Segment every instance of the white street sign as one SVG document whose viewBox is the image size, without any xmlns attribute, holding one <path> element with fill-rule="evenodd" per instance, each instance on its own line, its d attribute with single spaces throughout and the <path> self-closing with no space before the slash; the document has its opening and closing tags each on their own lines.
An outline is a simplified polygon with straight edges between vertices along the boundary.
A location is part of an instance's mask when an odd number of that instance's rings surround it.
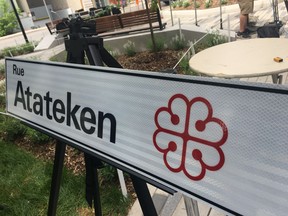
<svg viewBox="0 0 288 216">
<path fill-rule="evenodd" d="M 230 213 L 255 216 L 274 215 L 287 215 L 288 209 L 288 94 L 288 87 L 279 85 L 247 83 L 238 81 L 191 77 L 180 75 L 144 72 L 69 64 L 47 63 L 8 58 L 6 62 L 7 108 L 8 113 L 65 141 L 139 174 L 151 180 L 207 202 Z"/>
</svg>

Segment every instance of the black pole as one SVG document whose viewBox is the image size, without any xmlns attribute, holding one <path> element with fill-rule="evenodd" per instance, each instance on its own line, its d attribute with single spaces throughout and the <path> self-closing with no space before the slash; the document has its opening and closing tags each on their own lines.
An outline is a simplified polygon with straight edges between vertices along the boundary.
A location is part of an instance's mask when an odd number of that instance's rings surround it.
<svg viewBox="0 0 288 216">
<path fill-rule="evenodd" d="M 131 179 L 136 193 L 144 216 L 157 216 L 157 212 L 151 196 L 149 192 L 149 190 L 145 181 L 131 174 L 130 175 Z"/>
<path fill-rule="evenodd" d="M 219 6 L 220 10 L 220 29 L 223 29 L 223 25 L 222 14 L 222 0 L 220 0 L 220 8 Z"/>
<path fill-rule="evenodd" d="M 66 144 L 62 142 L 58 141 L 57 141 L 54 159 L 53 171 L 52 178 L 50 193 L 48 209 L 48 216 L 54 216 L 56 215 L 57 205 L 59 195 L 60 185 L 63 167 L 64 161 L 65 152 L 66 148 Z"/>
<path fill-rule="evenodd" d="M 29 41 L 26 34 L 20 19 L 18 14 L 17 11 L 17 10 L 14 4 L 13 0 L 10 0 L 12 6 L 16 17 L 18 22 L 23 35 L 26 42 L 27 43 L 29 43 Z"/>
</svg>

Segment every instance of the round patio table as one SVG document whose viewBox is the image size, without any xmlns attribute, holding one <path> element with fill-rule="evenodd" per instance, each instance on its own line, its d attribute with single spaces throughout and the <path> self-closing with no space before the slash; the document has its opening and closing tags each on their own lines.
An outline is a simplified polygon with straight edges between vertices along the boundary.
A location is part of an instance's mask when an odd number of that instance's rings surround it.
<svg viewBox="0 0 288 216">
<path fill-rule="evenodd" d="M 288 39 L 282 38 L 259 38 L 253 39 L 240 40 L 215 46 L 204 50 L 198 53 L 191 58 L 189 62 L 190 68 L 198 73 L 212 77 L 229 78 L 245 78 L 272 75 L 273 83 L 279 83 L 279 74 L 288 71 Z M 279 57 L 283 59 L 282 63 L 274 61 L 275 57 Z"/>
</svg>

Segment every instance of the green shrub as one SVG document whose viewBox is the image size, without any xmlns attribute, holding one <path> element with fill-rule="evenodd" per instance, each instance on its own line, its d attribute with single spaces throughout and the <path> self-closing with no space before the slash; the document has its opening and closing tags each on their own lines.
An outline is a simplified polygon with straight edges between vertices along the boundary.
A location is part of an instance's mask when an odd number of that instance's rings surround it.
<svg viewBox="0 0 288 216">
<path fill-rule="evenodd" d="M 0 111 L 3 112 L 5 111 L 6 101 L 6 99 L 4 95 L 0 94 Z"/>
<path fill-rule="evenodd" d="M 183 0 L 178 0 L 178 7 L 183 7 Z"/>
<path fill-rule="evenodd" d="M 152 39 L 149 40 L 147 44 L 147 49 L 151 52 L 158 52 L 164 50 L 165 46 L 165 42 L 163 38 L 155 38 L 155 47 L 153 44 Z"/>
<path fill-rule="evenodd" d="M 15 12 L 10 9 L 10 4 L 5 0 L 0 0 L 0 37 L 3 36 L 10 34 L 12 34 L 14 29 L 18 26 L 18 23 L 16 17 L 14 13 Z"/>
<path fill-rule="evenodd" d="M 174 36 L 176 37 L 172 37 L 171 42 L 171 46 L 173 50 L 180 50 L 186 47 L 187 43 L 185 39 L 184 35 L 179 36 L 179 35 Z"/>
<path fill-rule="evenodd" d="M 110 54 L 112 57 L 116 58 L 120 55 L 118 51 L 116 50 L 107 50 Z"/>
<path fill-rule="evenodd" d="M 158 8 L 158 0 L 152 0 L 151 3 L 151 4 L 150 8 L 151 12 L 156 12 Z"/>
<path fill-rule="evenodd" d="M 228 0 L 221 0 L 221 4 L 224 5 L 228 3 Z"/>
<path fill-rule="evenodd" d="M 171 5 L 173 7 L 171 8 L 176 8 L 178 5 L 176 1 L 173 1 Z"/>
<path fill-rule="evenodd" d="M 35 43 L 31 42 L 17 46 L 13 47 L 9 47 L 5 48 L 4 49 L 0 51 L 0 59 L 6 57 L 18 56 L 21 55 L 30 53 L 34 51 L 34 47 Z"/>
<path fill-rule="evenodd" d="M 104 183 L 115 182 L 115 179 L 116 181 L 118 177 L 117 173 L 117 169 L 114 167 L 107 164 L 106 165 L 105 163 L 104 168 L 100 169 L 99 174 L 99 178 L 101 183 Z"/>
<path fill-rule="evenodd" d="M 226 36 L 220 35 L 218 30 L 214 31 L 213 31 L 206 36 L 202 41 L 195 45 L 195 49 L 196 53 L 207 48 L 217 45 L 222 44 L 228 42 L 228 40 Z"/>
<path fill-rule="evenodd" d="M 212 0 L 206 0 L 205 3 L 205 8 L 210 8 L 211 4 L 212 4 Z"/>
<path fill-rule="evenodd" d="M 183 7 L 186 8 L 190 6 L 191 5 L 189 1 L 184 1 L 183 3 Z"/>
<path fill-rule="evenodd" d="M 116 59 L 120 54 L 119 55 L 119 51 L 117 48 L 116 50 L 109 46 L 105 45 L 105 49 L 109 52 L 110 55 Z"/>
<path fill-rule="evenodd" d="M 196 1 L 196 5 L 195 6 L 196 8 L 200 8 L 201 4 L 199 1 Z"/>
<path fill-rule="evenodd" d="M 128 41 L 127 43 L 123 45 L 125 55 L 129 56 L 130 57 L 134 56 L 136 53 L 135 48 L 136 50 L 135 43 L 129 40 Z"/>
<path fill-rule="evenodd" d="M 5 109 L 6 104 L 6 100 L 5 96 L 6 90 L 5 82 L 1 81 L 0 82 L 0 111 L 4 111 Z"/>
<path fill-rule="evenodd" d="M 8 116 L 1 114 L 0 115 L 0 138 L 7 141 L 13 141 L 22 136 L 25 134 L 27 127 L 26 127 L 18 120 L 9 116 Z"/>
<path fill-rule="evenodd" d="M 5 76 L 5 65 L 0 63 L 0 77 L 3 76 Z"/>
</svg>

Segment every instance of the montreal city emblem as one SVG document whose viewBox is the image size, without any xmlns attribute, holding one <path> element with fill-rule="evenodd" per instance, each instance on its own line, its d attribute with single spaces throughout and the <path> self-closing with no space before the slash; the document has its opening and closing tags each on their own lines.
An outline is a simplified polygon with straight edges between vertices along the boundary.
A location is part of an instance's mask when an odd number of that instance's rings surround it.
<svg viewBox="0 0 288 216">
<path fill-rule="evenodd" d="M 183 172 L 188 178 L 194 181 L 198 181 L 204 178 L 207 171 L 217 171 L 221 169 L 225 162 L 225 156 L 221 147 L 224 145 L 228 137 L 228 130 L 224 122 L 218 118 L 213 116 L 213 108 L 209 101 L 202 97 L 196 97 L 190 100 L 182 94 L 176 94 L 169 99 L 167 106 L 161 107 L 156 111 L 154 118 L 156 129 L 153 135 L 153 142 L 155 147 L 163 156 L 163 160 L 166 167 L 171 171 L 175 173 Z"/>
</svg>

